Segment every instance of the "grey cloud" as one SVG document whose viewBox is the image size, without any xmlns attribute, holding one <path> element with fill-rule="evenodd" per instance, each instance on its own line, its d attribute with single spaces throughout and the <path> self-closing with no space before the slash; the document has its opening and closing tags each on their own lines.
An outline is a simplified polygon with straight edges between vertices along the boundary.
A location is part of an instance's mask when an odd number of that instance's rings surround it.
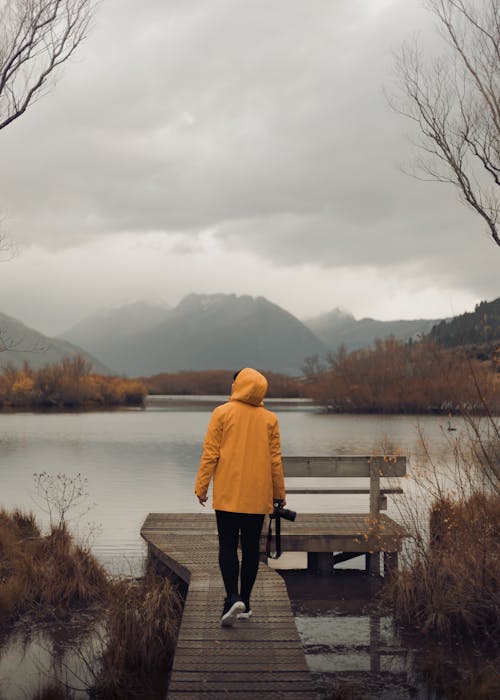
<svg viewBox="0 0 500 700">
<path fill-rule="evenodd" d="M 7 168 L 0 167 L 0 178 L 6 210 L 16 221 L 15 233 L 22 238 L 52 240 L 59 246 L 81 236 L 109 231 L 206 226 L 223 221 L 290 212 L 312 212 L 338 202 L 340 206 L 363 191 L 378 189 L 380 163 L 387 159 L 388 124 L 392 117 L 386 114 L 380 91 L 381 44 L 387 37 L 387 23 L 367 24 L 365 2 L 275 2 L 237 3 L 231 0 L 207 3 L 143 3 L 139 16 L 136 2 L 109 2 L 97 16 L 95 33 L 80 60 L 67 67 L 56 92 L 23 117 L 1 142 Z M 365 216 L 370 216 L 371 203 L 375 214 L 380 195 L 364 199 Z M 375 131 L 373 101 L 379 122 Z"/>
<path fill-rule="evenodd" d="M 0 207 L 16 240 L 59 249 L 111 232 L 171 232 L 175 251 L 186 255 L 199 250 L 199 232 L 211 228 L 217 241 L 231 249 L 254 252 L 280 265 L 316 264 L 327 267 L 372 265 L 389 270 L 403 264 L 415 275 L 433 275 L 443 284 L 461 284 L 494 295 L 496 264 L 479 234 L 481 224 L 457 203 L 454 194 L 434 185 L 423 185 L 402 175 L 397 166 L 409 156 L 405 123 L 388 109 L 381 88 L 391 79 L 392 50 L 417 27 L 426 32 L 430 21 L 417 0 L 318 0 L 312 4 L 297 0 L 182 0 L 165 2 L 161 0 L 110 0 L 100 5 L 92 36 L 72 64 L 67 66 L 56 90 L 0 135 Z"/>
</svg>

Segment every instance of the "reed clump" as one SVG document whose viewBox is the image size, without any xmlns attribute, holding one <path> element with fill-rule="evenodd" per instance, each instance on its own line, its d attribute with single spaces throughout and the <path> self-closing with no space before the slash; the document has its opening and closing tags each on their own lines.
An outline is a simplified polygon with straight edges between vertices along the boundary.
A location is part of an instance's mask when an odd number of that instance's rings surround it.
<svg viewBox="0 0 500 700">
<path fill-rule="evenodd" d="M 108 578 L 103 568 L 95 559 L 88 550 L 75 543 L 65 524 L 51 528 L 49 534 L 42 535 L 33 514 L 16 511 L 9 513 L 2 508 L 0 512 L 0 623 L 9 623 L 28 611 L 41 617 L 51 617 L 101 604 L 107 599 L 109 585 Z"/>
<path fill-rule="evenodd" d="M 486 659 L 471 652 L 470 648 L 455 648 L 452 655 L 449 650 L 437 645 L 434 645 L 427 649 L 424 655 L 417 660 L 417 668 L 419 672 L 437 695 L 450 700 L 497 700 L 500 696 L 500 675 L 499 670 L 500 658 L 498 654 Z"/>
<path fill-rule="evenodd" d="M 390 586 L 388 597 L 392 600 L 396 617 L 404 626 L 449 642 L 458 637 L 483 645 L 498 643 L 500 631 L 500 497 L 496 494 L 474 493 L 464 500 L 454 501 L 445 495 L 431 504 L 428 545 L 415 550 L 411 565 L 401 570 Z"/>
<path fill-rule="evenodd" d="M 144 578 L 138 581 L 116 581 L 113 586 L 113 595 L 108 608 L 104 627 L 106 640 L 100 659 L 99 670 L 93 689 L 97 696 L 112 700 L 122 700 L 150 688 L 152 694 L 159 690 L 164 695 L 166 690 L 167 674 L 173 658 L 181 614 L 182 602 L 176 589 L 169 580 L 149 571 Z"/>
<path fill-rule="evenodd" d="M 96 622 L 91 643 L 85 646 L 78 644 L 72 651 L 87 670 L 89 679 L 87 690 L 92 696 L 112 700 L 125 699 L 154 686 L 166 692 L 167 674 L 173 656 L 183 600 L 171 581 L 149 571 L 142 579 L 115 579 L 108 574 L 88 549 L 76 544 L 63 519 L 51 527 L 48 535 L 43 535 L 32 514 L 0 509 L 0 625 L 7 630 L 12 623 L 26 615 L 40 623 L 63 619 L 90 612 Z M 36 695 L 36 699 L 72 697 L 62 678 L 56 677 Z"/>
</svg>

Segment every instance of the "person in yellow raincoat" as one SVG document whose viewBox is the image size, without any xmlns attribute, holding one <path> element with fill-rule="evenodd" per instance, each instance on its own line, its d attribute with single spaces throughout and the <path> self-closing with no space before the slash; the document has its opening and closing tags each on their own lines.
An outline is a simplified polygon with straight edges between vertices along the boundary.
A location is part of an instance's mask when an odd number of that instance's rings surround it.
<svg viewBox="0 0 500 700">
<path fill-rule="evenodd" d="M 266 378 L 255 369 L 245 368 L 235 374 L 230 400 L 213 411 L 205 438 L 195 485 L 195 493 L 201 505 L 206 505 L 209 482 L 213 479 L 213 504 L 216 514 L 219 542 L 219 563 L 226 593 L 221 620 L 223 626 L 232 626 L 237 618 L 251 617 L 250 596 L 258 571 L 260 537 L 265 514 L 272 514 L 275 502 L 279 501 L 285 506 L 286 500 L 278 420 L 274 413 L 264 408 L 263 402 L 268 386 Z M 242 550 L 240 595 L 237 589 L 240 571 L 237 549 L 240 533 Z"/>
</svg>

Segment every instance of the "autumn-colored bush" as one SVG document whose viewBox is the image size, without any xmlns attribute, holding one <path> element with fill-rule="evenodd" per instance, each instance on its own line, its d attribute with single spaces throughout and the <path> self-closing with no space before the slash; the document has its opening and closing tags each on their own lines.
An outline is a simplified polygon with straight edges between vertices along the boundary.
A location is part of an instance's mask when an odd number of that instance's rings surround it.
<svg viewBox="0 0 500 700">
<path fill-rule="evenodd" d="M 328 366 L 322 367 L 310 360 L 306 368 L 306 387 L 309 396 L 332 411 L 349 412 L 415 413 L 476 411 L 481 412 L 486 404 L 493 411 L 500 411 L 500 383 L 490 363 L 484 364 L 466 357 L 458 351 L 451 351 L 429 343 L 406 344 L 392 339 L 375 342 L 374 347 L 348 353 L 342 349 L 327 358 Z"/>
<path fill-rule="evenodd" d="M 80 356 L 76 356 L 34 371 L 27 363 L 20 369 L 5 367 L 0 378 L 0 407 L 21 409 L 32 408 L 40 409 L 55 408 L 62 409 L 66 408 L 105 407 L 124 405 L 134 406 L 143 405 L 147 390 L 142 382 L 119 377 L 99 375 L 91 373 L 91 363 Z"/>
</svg>

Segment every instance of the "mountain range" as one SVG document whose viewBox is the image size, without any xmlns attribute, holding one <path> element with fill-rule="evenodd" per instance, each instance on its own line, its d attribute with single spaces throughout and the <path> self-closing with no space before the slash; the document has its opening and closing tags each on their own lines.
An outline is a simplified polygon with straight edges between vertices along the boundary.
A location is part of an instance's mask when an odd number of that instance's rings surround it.
<svg viewBox="0 0 500 700">
<path fill-rule="evenodd" d="M 348 352 L 370 346 L 378 338 L 382 339 L 391 336 L 398 340 L 406 341 L 410 339 L 417 340 L 429 333 L 435 324 L 439 323 L 441 319 L 426 319 L 383 321 L 370 318 L 355 319 L 353 315 L 336 308 L 329 312 L 305 321 L 306 325 L 330 348 L 334 350 L 343 344 Z"/>
<path fill-rule="evenodd" d="M 79 342 L 118 372 L 134 376 L 144 376 L 162 372 L 190 370 L 239 368 L 248 365 L 288 373 L 299 373 L 305 357 L 316 354 L 324 355 L 328 350 L 327 346 L 293 315 L 262 297 L 238 296 L 231 294 L 216 294 L 210 295 L 190 294 L 173 309 L 150 309 L 152 323 L 139 331 L 130 323 L 128 333 L 123 332 L 123 324 L 117 322 L 118 315 L 122 321 L 127 309 L 111 310 L 104 319 L 102 315 L 86 319 L 65 333 L 63 337 L 71 342 Z M 162 318 L 158 324 L 157 311 Z M 135 315 L 136 307 L 130 311 Z M 120 332 L 115 332 L 118 325 Z"/>
<path fill-rule="evenodd" d="M 247 364 L 273 371 L 295 374 L 300 373 L 305 357 L 315 355 L 323 356 L 343 343 L 348 350 L 368 346 L 378 337 L 386 337 L 391 334 L 403 340 L 427 332 L 436 322 L 427 320 L 386 322 L 369 319 L 358 321 L 350 314 L 337 309 L 331 312 L 303 322 L 282 308 L 262 297 L 240 296 L 233 294 L 214 294 L 210 295 L 190 294 L 173 309 L 141 302 L 100 313 L 85 319 L 65 333 L 63 338 L 86 348 L 115 370 L 133 376 L 145 376 L 161 372 L 173 372 L 185 369 L 193 370 L 238 368 Z"/>
<path fill-rule="evenodd" d="M 321 357 L 343 345 L 348 351 L 372 345 L 375 339 L 391 336 L 403 341 L 429 335 L 432 328 L 454 329 L 453 320 L 428 319 L 383 321 L 367 318 L 356 320 L 353 315 L 340 309 L 303 321 L 263 297 L 239 296 L 232 294 L 189 294 L 174 308 L 147 302 L 137 302 L 99 312 L 82 320 L 58 338 L 49 338 L 10 317 L 0 314 L 0 366 L 10 363 L 19 366 L 26 360 L 35 368 L 78 353 L 92 360 L 95 371 L 140 376 L 185 370 L 222 369 L 237 369 L 246 365 L 277 372 L 300 374 L 305 358 L 316 355 Z"/>
</svg>

